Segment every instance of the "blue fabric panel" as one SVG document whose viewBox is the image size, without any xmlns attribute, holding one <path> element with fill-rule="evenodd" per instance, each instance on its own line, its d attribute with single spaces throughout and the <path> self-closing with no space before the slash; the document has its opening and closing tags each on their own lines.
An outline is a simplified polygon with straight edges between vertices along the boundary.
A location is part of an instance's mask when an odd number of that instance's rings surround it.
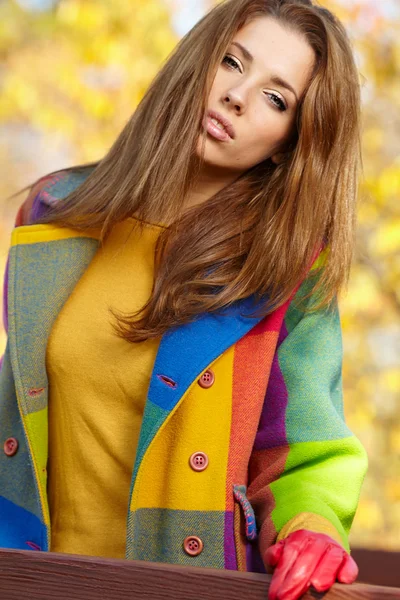
<svg viewBox="0 0 400 600">
<path fill-rule="evenodd" d="M 93 171 L 95 167 L 88 167 L 81 170 L 67 171 L 60 173 L 58 177 L 63 177 L 59 179 L 55 176 L 55 180 L 45 185 L 44 190 L 55 200 L 59 200 L 65 198 L 81 185 Z"/>
<path fill-rule="evenodd" d="M 174 329 L 163 336 L 155 362 L 149 389 L 149 398 L 155 404 L 169 411 L 174 407 L 194 380 L 219 356 L 242 337 L 262 319 L 255 317 L 249 316 L 258 308 L 252 297 L 233 304 L 219 315 L 208 313 L 202 315 L 194 321 Z M 159 376 L 166 377 L 173 381 L 175 385 L 167 385 Z"/>
<path fill-rule="evenodd" d="M 0 495 L 0 547 L 5 548 L 27 550 L 33 549 L 27 542 L 34 544 L 42 550 L 47 550 L 47 531 L 45 526 L 36 516 L 6 499 Z"/>
</svg>

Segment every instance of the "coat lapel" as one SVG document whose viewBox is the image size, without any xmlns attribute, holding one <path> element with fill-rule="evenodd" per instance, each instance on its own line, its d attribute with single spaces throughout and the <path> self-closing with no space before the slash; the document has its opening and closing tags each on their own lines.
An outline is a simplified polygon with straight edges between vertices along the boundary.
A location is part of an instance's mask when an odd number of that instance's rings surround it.
<svg viewBox="0 0 400 600">
<path fill-rule="evenodd" d="M 48 338 L 53 324 L 60 310 L 97 250 L 98 241 L 95 237 L 64 228 L 45 225 L 32 225 L 16 228 L 13 233 L 9 261 L 8 298 L 9 346 L 18 402 L 22 420 L 33 458 L 33 465 L 36 473 L 45 521 L 48 520 L 46 495 L 48 382 L 46 371 L 46 350 Z"/>
</svg>

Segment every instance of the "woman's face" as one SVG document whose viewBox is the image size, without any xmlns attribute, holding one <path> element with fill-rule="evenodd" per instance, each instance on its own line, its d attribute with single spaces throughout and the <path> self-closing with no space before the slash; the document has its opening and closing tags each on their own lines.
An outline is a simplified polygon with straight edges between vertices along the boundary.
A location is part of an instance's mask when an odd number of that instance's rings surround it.
<svg viewBox="0 0 400 600">
<path fill-rule="evenodd" d="M 208 111 L 203 124 L 207 131 L 204 159 L 206 166 L 241 173 L 270 157 L 279 163 L 279 152 L 294 130 L 298 104 L 314 67 L 315 53 L 304 37 L 280 24 L 270 17 L 259 17 L 246 25 L 237 33 L 228 49 L 225 57 L 216 74 L 208 101 Z M 201 154 L 201 136 L 196 153 Z M 221 118 L 222 124 L 216 123 Z"/>
</svg>

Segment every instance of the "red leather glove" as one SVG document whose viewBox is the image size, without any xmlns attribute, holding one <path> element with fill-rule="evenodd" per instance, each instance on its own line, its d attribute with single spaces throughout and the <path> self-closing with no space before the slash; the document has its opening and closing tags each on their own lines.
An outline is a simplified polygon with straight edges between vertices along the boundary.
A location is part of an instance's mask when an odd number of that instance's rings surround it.
<svg viewBox="0 0 400 600">
<path fill-rule="evenodd" d="M 268 549 L 264 556 L 264 564 L 275 567 L 269 591 L 268 600 L 298 600 L 312 585 L 318 593 L 327 591 L 337 580 L 342 583 L 352 583 L 356 580 L 358 573 L 358 568 L 355 562 L 345 550 L 333 539 L 327 535 L 302 529 L 294 532 Z"/>
</svg>

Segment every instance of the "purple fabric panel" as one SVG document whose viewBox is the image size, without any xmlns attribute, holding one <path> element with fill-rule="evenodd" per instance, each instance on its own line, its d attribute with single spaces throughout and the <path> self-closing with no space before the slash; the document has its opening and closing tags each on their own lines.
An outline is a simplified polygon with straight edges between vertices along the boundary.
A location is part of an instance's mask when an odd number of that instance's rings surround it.
<svg viewBox="0 0 400 600">
<path fill-rule="evenodd" d="M 234 519 L 232 511 L 225 511 L 224 541 L 224 545 L 225 567 L 223 567 L 227 570 L 237 570 L 237 562 L 235 545 L 234 536 Z"/>
<path fill-rule="evenodd" d="M 252 572 L 265 574 L 266 570 L 259 550 L 258 543 L 254 542 L 248 542 L 246 548 L 246 561 L 247 571 Z"/>
<path fill-rule="evenodd" d="M 7 334 L 8 332 L 8 283 L 9 261 L 9 257 L 7 260 L 4 278 L 3 293 L 3 325 L 6 332 Z"/>
<path fill-rule="evenodd" d="M 33 201 L 29 221 L 29 223 L 33 223 L 38 222 L 48 209 L 48 205 L 42 202 L 41 197 L 41 191 L 35 197 Z"/>
<path fill-rule="evenodd" d="M 283 322 L 279 335 L 277 347 L 271 368 L 269 380 L 262 410 L 257 434 L 255 439 L 254 450 L 262 450 L 279 446 L 286 445 L 287 441 L 285 424 L 286 410 L 288 402 L 288 394 L 283 375 L 279 364 L 278 351 L 280 344 L 285 340 L 288 335 L 286 324 Z"/>
</svg>

